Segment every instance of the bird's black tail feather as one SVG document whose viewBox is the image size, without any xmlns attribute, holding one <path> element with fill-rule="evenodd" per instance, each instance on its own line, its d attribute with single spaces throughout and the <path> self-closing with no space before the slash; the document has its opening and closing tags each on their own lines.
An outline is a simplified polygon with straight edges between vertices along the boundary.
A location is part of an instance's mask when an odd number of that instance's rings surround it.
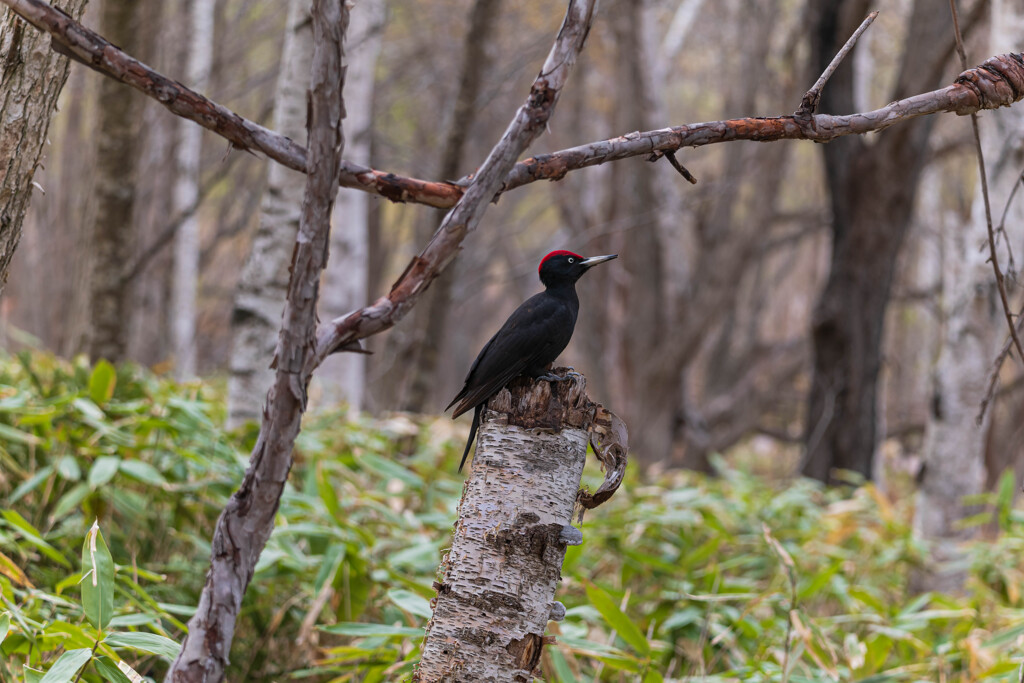
<svg viewBox="0 0 1024 683">
<path fill-rule="evenodd" d="M 482 411 L 486 402 L 475 407 L 473 419 L 470 432 L 462 459 L 458 470 L 460 474 L 467 459 L 471 447 L 474 441 L 479 425 Z"/>
</svg>

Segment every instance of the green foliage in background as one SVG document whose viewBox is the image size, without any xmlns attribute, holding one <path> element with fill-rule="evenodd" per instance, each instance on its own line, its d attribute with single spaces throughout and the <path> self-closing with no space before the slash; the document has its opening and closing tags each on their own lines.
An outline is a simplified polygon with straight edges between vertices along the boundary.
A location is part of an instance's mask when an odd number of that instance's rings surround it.
<svg viewBox="0 0 1024 683">
<path fill-rule="evenodd" d="M 613 499 L 584 518 L 584 545 L 569 549 L 557 598 L 568 606 L 567 619 L 551 626 L 559 641 L 544 654 L 545 681 L 607 681 L 1016 681 L 1024 636 L 1024 606 L 1021 599 L 1024 518 L 1012 505 L 1015 482 L 1007 476 L 996 493 L 977 501 L 987 538 L 970 547 L 969 597 L 911 593 L 907 586 L 926 561 L 926 549 L 913 539 L 909 525 L 912 500 L 892 502 L 869 484 L 830 491 L 804 479 L 767 481 L 718 462 L 718 477 L 675 472 L 644 479 L 633 472 Z M 177 385 L 135 368 L 62 361 L 39 353 L 0 359 L 0 672 L 2 680 L 125 681 L 124 667 L 159 680 L 174 655 L 205 578 L 212 527 L 242 475 L 255 429 L 229 434 L 220 429 L 224 409 L 218 388 L 203 384 Z M 447 544 L 463 479 L 454 474 L 463 441 L 449 419 L 347 419 L 337 412 L 308 415 L 273 535 L 258 565 L 240 616 L 229 680 L 398 681 L 412 671 L 429 611 L 436 568 Z M 601 473 L 588 468 L 587 477 L 597 483 Z"/>
</svg>

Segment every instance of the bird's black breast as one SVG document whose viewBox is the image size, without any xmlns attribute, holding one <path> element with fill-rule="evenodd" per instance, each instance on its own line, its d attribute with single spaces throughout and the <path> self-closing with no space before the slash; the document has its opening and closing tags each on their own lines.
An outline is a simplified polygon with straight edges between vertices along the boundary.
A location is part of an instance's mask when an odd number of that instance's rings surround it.
<svg viewBox="0 0 1024 683">
<path fill-rule="evenodd" d="M 542 374 L 566 347 L 571 339 L 578 313 L 578 302 L 573 291 L 561 296 L 546 291 L 533 296 L 518 307 L 480 352 L 468 374 L 465 385 L 453 403 L 459 402 L 457 414 L 488 399 L 512 379 L 520 375 L 536 376 Z"/>
</svg>

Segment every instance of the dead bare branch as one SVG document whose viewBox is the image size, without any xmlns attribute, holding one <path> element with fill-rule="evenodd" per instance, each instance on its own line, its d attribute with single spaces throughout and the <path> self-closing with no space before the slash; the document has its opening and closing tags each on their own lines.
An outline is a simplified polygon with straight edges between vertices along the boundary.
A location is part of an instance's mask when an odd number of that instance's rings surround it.
<svg viewBox="0 0 1024 683">
<path fill-rule="evenodd" d="M 312 362 L 317 365 L 328 355 L 341 347 L 390 328 L 410 310 L 420 295 L 454 258 L 467 234 L 476 228 L 488 205 L 523 150 L 544 131 L 563 87 L 589 32 L 593 19 L 595 0 L 570 0 L 566 15 L 556 40 L 525 102 L 519 109 L 503 135 L 473 178 L 459 202 L 448 214 L 433 237 L 420 254 L 412 259 L 389 293 L 372 304 L 322 325 L 317 338 L 316 352 Z"/>
<path fill-rule="evenodd" d="M 919 116 L 951 111 L 960 115 L 1009 105 L 1024 97 L 1024 60 L 1017 53 L 992 57 L 979 67 L 962 73 L 954 85 L 894 102 L 874 111 L 838 116 L 817 114 L 803 119 L 795 116 L 757 117 L 691 124 L 625 135 L 530 158 L 516 164 L 493 196 L 541 180 L 558 180 L 571 171 L 622 159 L 736 140 L 770 141 L 786 139 L 826 142 L 842 136 L 878 131 Z M 156 99 L 176 115 L 183 116 L 231 141 L 234 146 L 264 155 L 294 170 L 305 172 L 306 149 L 291 140 L 242 117 L 152 69 L 41 0 L 0 0 L 38 29 L 51 35 L 54 43 L 94 69 L 123 82 Z M 463 196 L 473 176 L 451 183 L 406 177 L 342 161 L 339 184 L 401 202 L 417 203 L 449 209 Z"/>
<path fill-rule="evenodd" d="M 306 392 L 311 372 L 307 360 L 315 348 L 316 312 L 320 277 L 326 264 L 331 212 L 334 203 L 344 141 L 342 122 L 344 115 L 342 92 L 345 74 L 343 40 L 350 16 L 344 0 L 313 0 L 312 13 L 314 43 L 309 100 L 309 170 L 292 259 L 291 274 L 274 362 L 275 380 L 267 396 L 261 427 L 244 479 L 218 519 L 211 544 L 211 564 L 198 606 L 179 654 L 165 678 L 176 683 L 214 682 L 223 679 L 242 599 L 260 555 L 274 527 L 274 520 L 291 465 L 293 447 L 307 402 Z"/>
<path fill-rule="evenodd" d="M 852 49 L 859 38 L 871 24 L 878 15 L 878 11 L 872 11 L 850 37 L 842 48 L 835 56 L 816 82 L 805 94 L 796 113 L 796 117 L 805 117 L 814 113 L 817 109 L 820 99 L 822 90 L 840 64 Z"/>
</svg>

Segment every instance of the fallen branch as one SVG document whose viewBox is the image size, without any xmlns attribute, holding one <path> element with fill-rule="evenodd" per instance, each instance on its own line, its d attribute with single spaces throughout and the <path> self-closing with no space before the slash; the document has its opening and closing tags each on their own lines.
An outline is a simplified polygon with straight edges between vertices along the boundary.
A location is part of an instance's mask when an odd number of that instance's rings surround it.
<svg viewBox="0 0 1024 683">
<path fill-rule="evenodd" d="M 842 136 L 875 132 L 920 116 L 949 112 L 965 115 L 1012 104 L 1024 96 L 1024 62 L 1018 53 L 993 57 L 977 68 L 966 71 L 951 86 L 894 102 L 874 111 L 837 116 L 824 114 L 805 116 L 756 117 L 692 124 L 629 134 L 530 158 L 515 164 L 493 195 L 493 199 L 508 191 L 541 180 L 560 180 L 567 172 L 631 157 L 657 155 L 681 149 L 738 140 L 771 141 L 786 139 L 825 142 Z M 293 170 L 305 172 L 306 150 L 301 145 L 237 114 L 146 66 L 82 25 L 41 0 L 0 0 L 32 25 L 52 36 L 55 47 L 95 70 L 121 81 L 160 102 L 176 115 L 185 117 L 229 140 L 234 147 L 263 154 Z M 400 202 L 417 203 L 449 209 L 464 195 L 473 175 L 454 182 L 438 182 L 406 177 L 342 161 L 339 184 Z"/>
</svg>

